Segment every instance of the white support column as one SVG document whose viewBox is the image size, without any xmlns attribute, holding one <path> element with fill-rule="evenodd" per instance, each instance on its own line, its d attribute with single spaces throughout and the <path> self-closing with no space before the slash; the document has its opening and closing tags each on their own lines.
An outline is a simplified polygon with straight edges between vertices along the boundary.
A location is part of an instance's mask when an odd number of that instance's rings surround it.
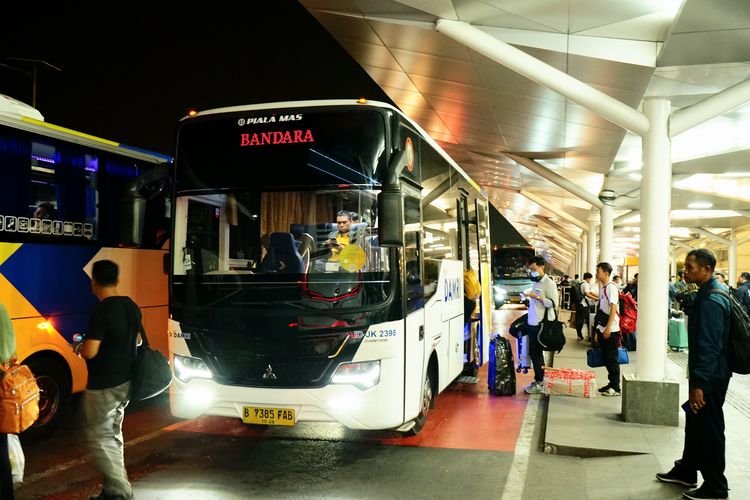
<svg viewBox="0 0 750 500">
<path fill-rule="evenodd" d="M 612 256 L 611 251 L 613 239 L 613 221 L 614 215 L 613 207 L 604 203 L 600 209 L 600 251 L 599 262 L 611 262 Z"/>
<path fill-rule="evenodd" d="M 587 271 L 595 275 L 597 260 L 596 262 L 597 254 L 596 250 L 597 236 L 596 226 L 597 220 L 593 210 L 587 221 L 589 225 L 588 232 L 588 250 L 587 254 L 588 258 Z"/>
<path fill-rule="evenodd" d="M 581 269 L 580 278 L 583 279 L 583 273 L 590 272 L 588 268 L 588 243 L 589 235 L 587 231 L 582 232 L 581 256 L 580 260 L 581 264 Z"/>
<path fill-rule="evenodd" d="M 671 255 L 670 274 L 670 276 L 672 276 L 676 277 L 677 273 L 677 261 L 676 256 L 674 251 Z"/>
<path fill-rule="evenodd" d="M 643 101 L 643 109 L 650 122 L 650 128 L 643 138 L 643 159 L 641 187 L 641 219 L 638 298 L 639 308 L 637 327 L 639 335 L 638 355 L 636 378 L 642 381 L 661 381 L 665 378 L 666 364 L 665 350 L 667 330 L 667 308 L 668 296 L 665 292 L 665 284 L 668 278 L 668 260 L 671 196 L 671 159 L 668 123 L 670 112 L 670 101 L 663 99 L 652 99 Z"/>
<path fill-rule="evenodd" d="M 582 278 L 583 270 L 584 267 L 582 263 L 583 251 L 584 243 L 577 243 L 576 258 L 576 269 L 574 275 L 579 273 L 579 278 Z"/>
<path fill-rule="evenodd" d="M 729 243 L 729 250 L 728 254 L 729 258 L 729 276 L 727 276 L 727 283 L 733 286 L 736 286 L 736 281 L 738 276 L 737 267 L 737 241 L 734 229 L 732 229 L 730 234 Z"/>
</svg>

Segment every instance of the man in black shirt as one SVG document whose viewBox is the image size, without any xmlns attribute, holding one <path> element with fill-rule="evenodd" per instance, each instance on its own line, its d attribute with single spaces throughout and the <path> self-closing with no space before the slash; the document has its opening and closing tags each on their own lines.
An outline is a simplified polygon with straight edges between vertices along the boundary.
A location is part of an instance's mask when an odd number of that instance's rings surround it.
<svg viewBox="0 0 750 500">
<path fill-rule="evenodd" d="M 102 260 L 94 263 L 92 270 L 92 292 L 100 302 L 92 312 L 86 337 L 79 352 L 86 359 L 88 371 L 87 390 L 83 398 L 83 407 L 85 419 L 85 437 L 93 463 L 104 477 L 101 495 L 91 498 L 100 500 L 133 498 L 133 492 L 124 464 L 124 445 L 122 429 L 125 408 L 129 401 L 130 383 L 132 376 L 136 345 L 139 340 L 141 317 L 140 309 L 129 297 L 119 295 L 116 288 L 119 274 L 118 266 L 112 261 Z"/>
</svg>

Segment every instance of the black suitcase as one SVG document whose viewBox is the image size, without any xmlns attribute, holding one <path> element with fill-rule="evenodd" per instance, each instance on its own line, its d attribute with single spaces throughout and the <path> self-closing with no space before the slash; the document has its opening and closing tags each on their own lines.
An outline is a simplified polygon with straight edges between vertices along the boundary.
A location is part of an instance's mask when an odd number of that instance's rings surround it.
<svg viewBox="0 0 750 500">
<path fill-rule="evenodd" d="M 516 391 L 516 374 L 511 346 L 508 339 L 496 333 L 490 341 L 489 352 L 490 350 L 488 373 L 488 388 L 490 393 L 498 396 L 503 395 L 515 395 Z"/>
</svg>

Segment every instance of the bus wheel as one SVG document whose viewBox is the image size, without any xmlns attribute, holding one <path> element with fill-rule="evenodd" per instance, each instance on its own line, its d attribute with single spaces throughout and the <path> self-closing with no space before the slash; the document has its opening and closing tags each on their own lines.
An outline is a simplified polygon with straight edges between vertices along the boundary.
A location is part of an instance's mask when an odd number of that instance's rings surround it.
<svg viewBox="0 0 750 500">
<path fill-rule="evenodd" d="M 416 435 L 420 433 L 426 421 L 431 408 L 435 405 L 433 400 L 434 394 L 430 374 L 431 370 L 428 368 L 425 378 L 423 389 L 423 395 L 419 415 L 414 420 L 414 425 L 410 430 L 405 433 L 408 435 Z"/>
<path fill-rule="evenodd" d="M 39 417 L 33 425 L 23 433 L 24 437 L 33 439 L 45 436 L 59 424 L 62 411 L 69 399 L 70 393 L 70 385 L 69 378 L 62 364 L 52 359 L 39 357 L 30 359 L 25 362 L 35 376 L 40 390 L 39 409 Z"/>
</svg>

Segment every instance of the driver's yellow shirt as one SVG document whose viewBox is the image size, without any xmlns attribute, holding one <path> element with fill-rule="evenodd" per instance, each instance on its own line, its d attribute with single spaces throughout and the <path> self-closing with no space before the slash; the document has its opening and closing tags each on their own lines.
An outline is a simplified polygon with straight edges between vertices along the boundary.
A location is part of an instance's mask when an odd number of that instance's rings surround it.
<svg viewBox="0 0 750 500">
<path fill-rule="evenodd" d="M 329 260 L 335 262 L 339 260 L 340 256 L 340 251 L 342 249 L 350 244 L 350 238 L 348 233 L 343 235 L 337 234 L 336 238 L 336 242 L 341 246 L 341 249 L 337 247 L 331 247 L 332 254 Z"/>
</svg>

